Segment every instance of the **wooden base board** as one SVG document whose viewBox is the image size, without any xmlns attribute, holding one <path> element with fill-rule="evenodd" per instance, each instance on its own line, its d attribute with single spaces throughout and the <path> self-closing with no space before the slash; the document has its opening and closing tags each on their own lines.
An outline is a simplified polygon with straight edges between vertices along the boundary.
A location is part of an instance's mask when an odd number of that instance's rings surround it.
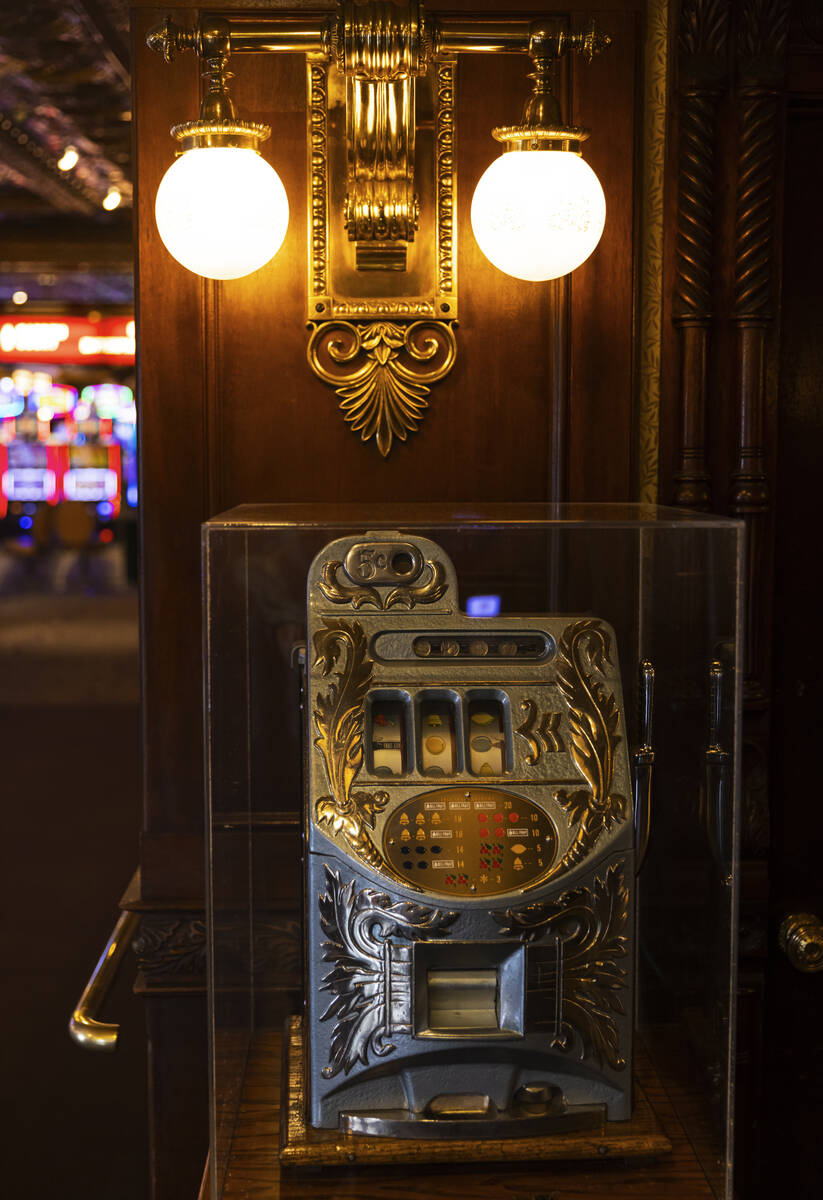
<svg viewBox="0 0 823 1200">
<path fill-rule="evenodd" d="M 557 1160 L 652 1157 L 671 1152 L 672 1144 L 663 1131 L 639 1079 L 635 1077 L 634 1112 L 630 1120 L 623 1122 L 606 1122 L 601 1129 L 540 1136 L 474 1139 L 470 1141 L 392 1138 L 344 1135 L 335 1130 L 317 1130 L 307 1126 L 304 1111 L 305 1086 L 302 1017 L 294 1016 L 289 1019 L 284 1038 L 284 1094 L 281 1109 L 280 1161 L 283 1165 L 323 1166 L 361 1164 L 388 1164 L 482 1161 Z"/>
</svg>

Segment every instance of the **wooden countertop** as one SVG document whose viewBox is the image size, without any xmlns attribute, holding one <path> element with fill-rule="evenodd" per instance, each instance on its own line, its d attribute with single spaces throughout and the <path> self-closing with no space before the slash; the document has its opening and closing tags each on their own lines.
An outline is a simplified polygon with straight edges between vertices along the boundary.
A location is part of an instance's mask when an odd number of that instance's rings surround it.
<svg viewBox="0 0 823 1200">
<path fill-rule="evenodd" d="M 672 1144 L 671 1154 L 655 1159 L 590 1162 L 523 1162 L 423 1164 L 314 1169 L 282 1167 L 278 1159 L 283 1038 L 279 1034 L 265 1033 L 258 1035 L 251 1049 L 221 1200 L 399 1200 L 562 1200 L 669 1200 L 713 1200 L 715 1195 L 661 1082 L 649 1065 L 638 1067 L 638 1077 L 661 1125 Z M 201 1191 L 201 1200 L 209 1200 L 208 1166 Z"/>
</svg>

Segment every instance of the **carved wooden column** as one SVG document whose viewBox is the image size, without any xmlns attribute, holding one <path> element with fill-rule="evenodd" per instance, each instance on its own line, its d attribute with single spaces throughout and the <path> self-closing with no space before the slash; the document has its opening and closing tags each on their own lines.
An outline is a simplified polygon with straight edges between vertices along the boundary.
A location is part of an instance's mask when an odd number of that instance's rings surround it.
<svg viewBox="0 0 823 1200">
<path fill-rule="evenodd" d="M 674 316 L 680 352 L 679 401 L 681 425 L 679 468 L 675 476 L 674 504 L 708 510 L 711 502 L 711 487 L 706 455 L 707 368 L 713 309 L 715 210 L 715 169 L 717 104 L 726 82 L 729 15 L 729 0 L 683 0 L 678 33 L 679 109 L 678 186 L 678 214 Z"/>
<path fill-rule="evenodd" d="M 750 706 L 766 702 L 767 633 L 770 609 L 770 589 L 767 583 L 770 498 L 764 430 L 766 395 L 766 337 L 774 318 L 774 268 L 776 179 L 780 162 L 779 138 L 780 95 L 784 82 L 789 0 L 744 0 L 740 7 L 736 34 L 738 146 L 733 317 L 735 332 L 736 465 L 731 477 L 730 512 L 745 519 L 747 530 L 747 579 L 745 625 L 745 695 Z"/>
</svg>

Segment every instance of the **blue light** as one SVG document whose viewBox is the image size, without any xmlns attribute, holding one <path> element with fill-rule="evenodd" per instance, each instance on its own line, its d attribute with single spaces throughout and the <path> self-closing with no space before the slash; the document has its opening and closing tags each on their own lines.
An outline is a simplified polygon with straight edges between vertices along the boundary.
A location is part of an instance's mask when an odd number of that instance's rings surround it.
<svg viewBox="0 0 823 1200">
<path fill-rule="evenodd" d="M 501 607 L 501 597 L 498 595 L 477 595 L 468 598 L 466 608 L 467 615 L 473 617 L 494 617 L 499 615 Z"/>
<path fill-rule="evenodd" d="M 138 488 L 136 484 L 130 484 L 127 488 L 126 495 L 127 505 L 130 507 L 136 507 L 138 503 Z"/>
<path fill-rule="evenodd" d="M 23 504 L 23 511 L 25 514 L 32 515 L 36 512 L 36 504 L 29 502 Z"/>
<path fill-rule="evenodd" d="M 86 438 L 85 434 L 81 433 L 77 433 L 73 440 L 73 445 L 84 445 L 86 442 Z"/>
<path fill-rule="evenodd" d="M 112 515 L 113 507 L 111 503 L 107 501 L 101 501 L 96 506 L 96 513 L 102 518 L 107 519 Z"/>
<path fill-rule="evenodd" d="M 24 515 L 19 518 L 19 526 L 23 529 L 27 530 L 32 528 L 33 524 L 33 520 L 31 516 Z"/>
<path fill-rule="evenodd" d="M 19 546 L 30 547 L 34 544 L 34 540 L 31 535 L 25 534 L 27 535 L 22 535 L 17 539 Z"/>
</svg>

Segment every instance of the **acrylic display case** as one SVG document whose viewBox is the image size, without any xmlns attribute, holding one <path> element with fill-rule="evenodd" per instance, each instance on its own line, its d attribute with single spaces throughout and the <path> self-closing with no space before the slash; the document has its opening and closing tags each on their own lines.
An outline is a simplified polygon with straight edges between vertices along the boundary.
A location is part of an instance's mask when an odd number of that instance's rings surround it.
<svg viewBox="0 0 823 1200">
<path fill-rule="evenodd" d="M 400 820 L 418 792 L 486 783 L 525 794 L 552 795 L 565 813 L 554 824 L 568 828 L 552 851 L 562 886 L 546 899 L 537 886 L 552 873 L 500 883 L 486 906 L 499 925 L 501 908 L 526 922 L 513 899 L 519 891 L 548 917 L 583 896 L 597 911 L 603 936 L 593 952 L 604 977 L 582 979 L 555 1004 L 557 1059 L 600 1058 L 557 1075 L 570 1098 L 587 1089 L 608 1108 L 608 1130 L 626 1131 L 642 1106 L 659 1095 L 691 1156 L 697 1195 L 731 1200 L 738 811 L 739 674 L 742 526 L 733 520 L 656 507 L 628 505 L 245 505 L 207 521 L 203 530 L 211 1072 L 211 1184 L 213 1200 L 232 1195 L 231 1179 L 242 1174 L 250 1086 L 258 1108 L 279 1107 L 280 1085 L 275 1055 L 287 1017 L 303 1016 L 307 1092 L 317 1052 L 330 1056 L 323 1012 L 324 951 L 312 924 L 320 877 L 312 874 L 304 916 L 303 831 L 332 863 L 349 863 L 353 887 L 385 888 L 440 913 L 452 887 L 454 909 L 483 910 L 483 887 L 451 857 L 434 864 L 440 846 L 420 845 L 432 868 L 418 888 L 404 894 Z M 390 641 L 375 653 L 375 689 L 358 711 L 367 745 L 349 751 L 350 786 L 368 788 L 390 775 L 366 839 L 390 849 L 382 866 L 333 819 L 318 835 L 305 812 L 317 812 L 312 757 L 325 734 L 316 709 L 344 688 L 345 659 L 329 658 L 325 693 L 311 682 L 311 661 L 324 653 L 310 605 L 321 592 L 328 602 L 323 629 L 344 617 L 365 627 L 364 647 L 379 613 L 385 627 L 409 638 L 409 658 L 441 659 L 437 686 L 392 685 Z M 419 577 L 416 593 L 379 597 L 380 573 L 357 588 L 341 563 L 323 564 L 323 548 L 366 544 L 411 546 L 398 569 Z M 417 1045 L 452 1002 L 434 989 L 468 950 L 442 954 L 429 945 L 409 970 L 409 1004 L 418 1014 L 397 1028 Z M 452 696 L 461 747 L 445 779 L 433 779 L 418 726 L 426 712 L 439 724 Z M 488 768 L 470 751 L 471 714 L 497 697 L 501 761 Z M 494 949 L 483 971 L 463 974 L 500 998 L 527 958 Z M 438 628 L 463 630 L 435 642 L 427 635 L 447 580 L 460 618 L 441 616 Z M 506 1040 L 528 1034 L 521 1011 L 507 1003 L 496 1061 L 507 1061 Z M 562 714 L 542 713 L 534 699 L 541 674 L 568 699 Z M 544 1158 L 586 1158 L 547 1124 Z M 557 775 L 584 783 L 570 802 L 568 787 L 538 792 L 546 760 Z M 631 876 L 621 887 L 622 925 L 605 880 L 615 878 L 611 852 Z M 391 727 L 395 705 L 407 743 L 374 740 L 371 721 Z M 320 1125 L 324 1108 L 291 1096 L 292 1117 Z M 450 569 L 441 577 L 413 547 L 438 547 Z M 603 838 L 590 875 L 580 866 L 586 821 L 591 845 Z M 510 656 L 533 657 L 529 688 L 508 666 Z M 523 643 L 494 631 L 515 615 Z M 661 1134 L 648 1161 L 664 1160 L 670 1138 Z M 554 1003 L 546 990 L 528 1000 L 532 1022 L 541 1003 Z M 617 807 L 598 793 L 606 767 Z M 646 695 L 651 667 L 655 675 L 651 733 Z M 358 1151 L 347 1155 L 365 1174 L 376 1169 Z M 432 998 L 425 1019 L 419 1014 L 427 978 Z M 645 811 L 643 782 L 651 776 L 647 840 Z M 479 865 L 494 871 L 491 840 Z M 539 801 L 531 818 L 541 830 L 545 819 Z M 582 665 L 573 677 L 575 635 Z M 608 749 L 597 750 L 598 720 Z M 653 1170 L 640 1156 L 631 1171 Z M 282 1194 L 302 1195 L 299 1180 Z M 477 944 L 490 942 L 481 921 Z M 428 618 L 419 597 L 433 598 Z M 530 868 L 524 850 L 515 870 Z M 516 1135 L 505 1153 L 517 1159 Z"/>
</svg>

